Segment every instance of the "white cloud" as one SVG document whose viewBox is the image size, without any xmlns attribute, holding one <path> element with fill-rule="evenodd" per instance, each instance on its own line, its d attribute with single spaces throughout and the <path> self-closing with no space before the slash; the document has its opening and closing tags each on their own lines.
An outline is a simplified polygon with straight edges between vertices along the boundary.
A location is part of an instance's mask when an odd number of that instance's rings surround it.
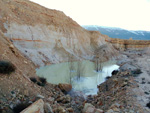
<svg viewBox="0 0 150 113">
<path fill-rule="evenodd" d="M 150 32 L 150 1 L 149 3 L 150 0 L 54 0 L 31 0 L 51 9 L 55 9 L 63 11 L 64 13 L 72 18 L 76 21 L 81 25 L 99 25 L 106 26 L 119 27 L 128 29 L 139 30 L 149 30 Z"/>
</svg>

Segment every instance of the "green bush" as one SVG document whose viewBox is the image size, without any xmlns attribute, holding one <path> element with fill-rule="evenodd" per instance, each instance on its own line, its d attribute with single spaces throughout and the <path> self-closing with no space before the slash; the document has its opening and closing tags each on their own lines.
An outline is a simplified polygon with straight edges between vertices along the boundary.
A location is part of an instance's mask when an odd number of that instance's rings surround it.
<svg viewBox="0 0 150 113">
<path fill-rule="evenodd" d="M 141 74 L 142 73 L 141 69 L 134 69 L 136 70 L 131 71 L 131 75 L 134 77 L 138 77 L 140 73 Z"/>
<path fill-rule="evenodd" d="M 30 80 L 35 83 L 37 82 L 37 79 L 35 77 L 31 77 Z"/>
<path fill-rule="evenodd" d="M 132 73 L 133 74 L 141 74 L 142 73 L 141 69 L 135 69 L 137 70 L 133 70 Z"/>
<path fill-rule="evenodd" d="M 40 83 L 42 82 L 37 82 L 37 85 L 41 86 L 45 86 L 45 84 Z"/>
<path fill-rule="evenodd" d="M 42 84 L 46 84 L 47 82 L 46 78 L 42 77 L 39 77 L 39 79 Z"/>
<path fill-rule="evenodd" d="M 10 73 L 15 72 L 16 67 L 15 69 L 15 67 L 11 62 L 7 61 L 0 61 L 0 74 L 12 74 Z"/>
<path fill-rule="evenodd" d="M 39 81 L 37 81 L 37 85 L 41 86 L 45 86 L 47 82 L 46 78 L 42 77 L 39 77 Z"/>
</svg>

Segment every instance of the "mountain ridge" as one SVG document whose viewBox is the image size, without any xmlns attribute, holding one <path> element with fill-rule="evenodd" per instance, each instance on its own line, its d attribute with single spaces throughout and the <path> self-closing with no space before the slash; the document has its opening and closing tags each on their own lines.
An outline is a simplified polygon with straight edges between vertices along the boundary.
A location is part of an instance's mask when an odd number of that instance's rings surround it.
<svg viewBox="0 0 150 113">
<path fill-rule="evenodd" d="M 94 25 L 83 25 L 82 27 L 88 30 L 92 30 L 101 32 L 103 34 L 107 35 L 112 38 L 128 39 L 133 38 L 131 39 L 138 40 L 150 40 L 150 31 L 138 30 L 129 30 L 121 28 L 115 27 L 100 26 Z"/>
</svg>

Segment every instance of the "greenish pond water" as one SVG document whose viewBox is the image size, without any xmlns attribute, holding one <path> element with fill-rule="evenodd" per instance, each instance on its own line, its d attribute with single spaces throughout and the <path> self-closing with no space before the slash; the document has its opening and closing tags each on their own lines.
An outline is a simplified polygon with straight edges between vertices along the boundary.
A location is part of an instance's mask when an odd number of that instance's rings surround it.
<svg viewBox="0 0 150 113">
<path fill-rule="evenodd" d="M 45 77 L 49 83 L 56 84 L 63 83 L 67 83 L 72 84 L 73 90 L 76 91 L 81 91 L 86 95 L 92 95 L 97 94 L 98 88 L 97 90 L 97 85 L 98 85 L 104 82 L 107 76 L 111 76 L 112 71 L 115 70 L 119 69 L 119 66 L 114 63 L 116 62 L 112 61 L 109 61 L 101 64 L 101 70 L 98 72 L 95 71 L 96 67 L 94 63 L 90 61 L 84 61 L 80 62 L 72 62 L 74 63 L 67 62 L 58 64 L 48 65 L 40 68 L 36 70 L 36 74 L 41 77 Z"/>
</svg>

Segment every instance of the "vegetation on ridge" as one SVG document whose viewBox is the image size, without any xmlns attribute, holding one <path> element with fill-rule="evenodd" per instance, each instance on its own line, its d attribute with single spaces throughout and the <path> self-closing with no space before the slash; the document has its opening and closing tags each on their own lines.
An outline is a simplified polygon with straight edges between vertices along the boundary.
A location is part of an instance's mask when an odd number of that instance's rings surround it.
<svg viewBox="0 0 150 113">
<path fill-rule="evenodd" d="M 15 66 L 10 62 L 8 61 L 0 61 L 0 73 L 3 74 L 10 74 L 16 70 Z"/>
</svg>

